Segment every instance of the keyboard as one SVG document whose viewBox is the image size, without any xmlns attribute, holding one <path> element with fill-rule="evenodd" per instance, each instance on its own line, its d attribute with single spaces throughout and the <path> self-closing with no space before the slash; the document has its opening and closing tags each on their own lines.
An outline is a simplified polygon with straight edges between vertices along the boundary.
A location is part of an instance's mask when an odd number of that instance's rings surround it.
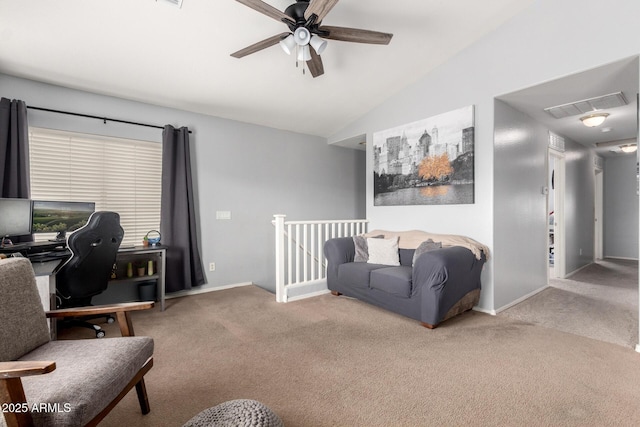
<svg viewBox="0 0 640 427">
<path fill-rule="evenodd" d="M 31 262 L 45 262 L 65 259 L 71 256 L 71 252 L 67 249 L 63 250 L 59 250 L 40 252 L 38 253 L 28 254 L 27 257 Z"/>
</svg>

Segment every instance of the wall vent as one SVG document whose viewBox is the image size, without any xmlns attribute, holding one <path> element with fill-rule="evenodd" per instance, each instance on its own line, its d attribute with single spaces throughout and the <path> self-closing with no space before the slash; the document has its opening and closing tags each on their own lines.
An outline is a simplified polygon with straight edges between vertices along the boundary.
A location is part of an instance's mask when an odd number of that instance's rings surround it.
<svg viewBox="0 0 640 427">
<path fill-rule="evenodd" d="M 552 132 L 549 132 L 549 147 L 558 151 L 563 152 L 565 151 L 565 139 L 556 134 Z"/>
<path fill-rule="evenodd" d="M 615 93 L 579 101 L 546 108 L 544 110 L 556 119 L 583 114 L 598 110 L 609 109 L 622 106 L 627 105 L 627 101 L 622 92 Z"/>
<path fill-rule="evenodd" d="M 594 165 L 596 168 L 603 169 L 604 161 L 604 159 L 600 156 L 596 156 L 598 155 L 594 156 Z"/>
</svg>

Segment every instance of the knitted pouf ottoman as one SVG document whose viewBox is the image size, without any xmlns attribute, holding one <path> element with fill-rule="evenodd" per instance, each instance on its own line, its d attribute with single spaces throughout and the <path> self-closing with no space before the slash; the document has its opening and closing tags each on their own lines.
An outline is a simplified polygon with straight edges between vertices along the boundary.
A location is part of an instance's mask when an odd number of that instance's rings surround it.
<svg viewBox="0 0 640 427">
<path fill-rule="evenodd" d="M 283 423 L 277 415 L 269 408 L 258 401 L 246 399 L 239 399 L 225 402 L 213 407 L 204 410 L 185 423 L 183 427 L 279 427 L 284 427 Z"/>
</svg>

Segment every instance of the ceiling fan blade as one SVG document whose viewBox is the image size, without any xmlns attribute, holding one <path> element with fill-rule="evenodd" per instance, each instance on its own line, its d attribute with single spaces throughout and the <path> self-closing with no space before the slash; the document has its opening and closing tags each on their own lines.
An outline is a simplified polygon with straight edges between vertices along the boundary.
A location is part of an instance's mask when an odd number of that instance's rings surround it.
<svg viewBox="0 0 640 427">
<path fill-rule="evenodd" d="M 320 56 L 316 53 L 314 49 L 310 49 L 311 56 L 311 60 L 306 62 L 309 70 L 314 78 L 320 76 L 324 74 L 324 70 L 322 60 Z"/>
<path fill-rule="evenodd" d="M 338 0 L 311 0 L 309 5 L 306 10 L 304 15 L 307 20 L 314 14 L 317 16 L 316 23 L 321 22 L 324 18 L 336 4 L 337 4 Z"/>
<path fill-rule="evenodd" d="M 389 44 L 394 34 L 366 30 L 343 27 L 327 26 L 320 26 L 319 30 L 328 32 L 328 34 L 322 38 L 342 41 L 362 43 L 373 44 L 380 44 L 385 45 Z"/>
<path fill-rule="evenodd" d="M 260 0 L 235 0 L 241 3 L 250 8 L 259 12 L 276 20 L 281 21 L 285 20 L 290 22 L 293 24 L 290 17 L 274 7 Z"/>
<path fill-rule="evenodd" d="M 284 38 L 290 34 L 285 32 L 261 41 L 247 47 L 236 52 L 231 54 L 232 57 L 239 58 L 249 55 L 279 43 Z"/>
</svg>

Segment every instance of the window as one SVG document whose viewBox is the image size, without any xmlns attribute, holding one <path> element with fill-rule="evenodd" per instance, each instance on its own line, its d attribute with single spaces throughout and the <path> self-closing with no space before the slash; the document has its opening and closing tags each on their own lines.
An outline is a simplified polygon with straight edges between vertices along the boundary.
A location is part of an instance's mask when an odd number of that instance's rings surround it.
<svg viewBox="0 0 640 427">
<path fill-rule="evenodd" d="M 139 245 L 147 231 L 159 229 L 160 216 L 162 145 L 158 142 L 142 141 L 85 134 L 31 127 L 30 132 L 30 152 L 31 198 L 35 200 L 88 201 L 96 203 L 96 210 L 107 210 L 119 213 L 122 227 L 126 231 L 122 245 Z M 52 236 L 40 235 L 36 238 L 52 238 Z"/>
</svg>

